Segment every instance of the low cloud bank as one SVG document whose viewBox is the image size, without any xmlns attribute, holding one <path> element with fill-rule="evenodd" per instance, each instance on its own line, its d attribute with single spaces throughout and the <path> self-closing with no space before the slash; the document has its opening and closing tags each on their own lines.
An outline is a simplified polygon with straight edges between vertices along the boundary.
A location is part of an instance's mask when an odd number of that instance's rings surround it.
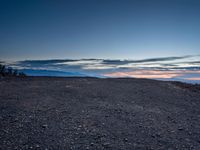
<svg viewBox="0 0 200 150">
<path fill-rule="evenodd" d="M 40 75 L 42 69 L 45 74 L 48 75 L 48 70 L 52 76 L 54 72 L 63 72 L 62 77 L 65 73 L 67 74 L 91 76 L 100 77 L 126 77 L 141 78 L 164 79 L 176 79 L 181 80 L 200 81 L 200 55 L 193 56 L 169 57 L 154 58 L 139 60 L 119 60 L 97 59 L 82 59 L 76 60 L 70 59 L 58 60 L 60 59 L 52 60 L 30 60 L 20 61 L 6 64 L 12 67 L 23 70 L 34 70 L 34 75 Z M 59 75 L 59 73 L 55 73 L 55 76 Z"/>
</svg>

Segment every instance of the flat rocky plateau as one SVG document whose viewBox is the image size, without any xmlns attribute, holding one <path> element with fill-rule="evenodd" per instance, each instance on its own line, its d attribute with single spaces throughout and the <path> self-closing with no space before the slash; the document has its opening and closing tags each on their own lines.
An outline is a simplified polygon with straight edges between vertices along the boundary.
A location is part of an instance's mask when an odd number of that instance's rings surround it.
<svg viewBox="0 0 200 150">
<path fill-rule="evenodd" d="M 50 150 L 61 149 L 65 150 L 71 149 L 80 150 L 97 149 L 130 150 L 134 149 L 139 150 L 151 150 L 155 149 L 168 150 L 173 150 L 177 149 L 184 150 L 200 150 L 200 85 L 192 85 L 176 82 L 168 82 L 143 79 L 108 79 L 86 78 L 67 78 L 45 77 L 26 77 L 22 78 L 0 78 L 0 150 L 15 149 L 33 149 Z"/>
</svg>

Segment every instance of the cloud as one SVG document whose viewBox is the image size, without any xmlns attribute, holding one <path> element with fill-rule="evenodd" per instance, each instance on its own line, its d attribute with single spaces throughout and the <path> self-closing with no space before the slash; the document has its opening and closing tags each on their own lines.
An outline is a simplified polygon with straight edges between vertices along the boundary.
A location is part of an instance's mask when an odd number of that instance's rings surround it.
<svg viewBox="0 0 200 150">
<path fill-rule="evenodd" d="M 155 62 L 170 61 L 178 60 L 187 58 L 194 57 L 189 55 L 188 56 L 176 57 L 168 57 L 152 58 L 148 59 L 134 60 L 103 60 L 103 63 L 106 64 L 119 64 L 117 65 L 132 63 L 140 63 Z"/>
<path fill-rule="evenodd" d="M 55 66 L 59 67 L 80 68 L 87 70 L 110 69 L 120 69 L 133 68 L 156 67 L 180 67 L 181 63 L 179 62 L 173 62 L 176 61 L 181 60 L 194 57 L 195 56 L 184 56 L 180 57 L 172 57 L 154 58 L 138 60 L 114 60 L 94 59 L 86 59 L 72 60 L 68 59 L 60 60 L 57 59 L 53 60 L 30 60 L 20 61 L 15 64 L 16 65 L 23 67 L 51 67 Z M 186 64 L 190 65 L 189 67 L 196 65 L 195 67 L 199 65 L 199 61 L 194 61 L 192 62 L 187 62 Z M 183 61 L 182 64 L 184 63 Z"/>
<path fill-rule="evenodd" d="M 21 69 L 21 70 L 25 69 L 32 70 L 46 70 L 52 72 L 56 71 L 65 72 L 73 72 L 82 74 L 90 76 L 94 76 L 119 77 L 125 77 L 148 78 L 154 78 L 152 79 L 160 78 L 164 79 L 175 78 L 187 78 L 196 79 L 200 77 L 200 55 L 192 56 L 171 57 L 153 58 L 138 60 L 125 60 L 91 59 L 76 59 L 78 60 L 70 59 L 65 59 L 61 60 L 57 59 L 49 60 L 28 60 L 11 63 L 9 65 L 15 68 Z"/>
</svg>

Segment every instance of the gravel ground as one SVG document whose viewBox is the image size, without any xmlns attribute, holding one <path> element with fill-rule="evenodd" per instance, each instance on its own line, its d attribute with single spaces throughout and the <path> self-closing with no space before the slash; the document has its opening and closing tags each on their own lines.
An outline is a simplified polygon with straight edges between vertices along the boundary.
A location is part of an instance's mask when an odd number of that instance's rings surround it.
<svg viewBox="0 0 200 150">
<path fill-rule="evenodd" d="M 25 78 L 8 78 L 0 79 L 0 150 L 15 149 L 39 149 L 43 150 L 60 149 L 73 149 L 78 150 L 97 149 L 132 150 L 130 149 L 143 150 L 159 149 L 166 150 L 172 150 L 177 149 L 184 150 L 200 150 L 200 85 L 192 85 L 175 82 L 166 82 L 143 79 L 107 79 L 85 78 L 67 78 L 45 77 L 27 77 Z"/>
</svg>

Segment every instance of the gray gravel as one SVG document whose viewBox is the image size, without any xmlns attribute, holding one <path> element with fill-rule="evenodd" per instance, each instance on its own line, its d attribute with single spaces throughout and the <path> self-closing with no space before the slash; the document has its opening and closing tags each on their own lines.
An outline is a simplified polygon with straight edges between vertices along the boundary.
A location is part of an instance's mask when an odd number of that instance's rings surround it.
<svg viewBox="0 0 200 150">
<path fill-rule="evenodd" d="M 200 150 L 200 86 L 191 85 L 174 82 L 166 82 L 143 79 L 107 79 L 85 78 L 67 78 L 45 77 L 27 77 L 25 78 L 4 78 L 0 80 L 0 150 L 15 149 L 39 149 L 43 150 L 60 149 L 85 149 L 112 149 L 116 150 L 121 149 L 143 149 L 147 150 L 156 149 L 172 150 L 176 149 L 185 150 L 191 149 Z"/>
</svg>

